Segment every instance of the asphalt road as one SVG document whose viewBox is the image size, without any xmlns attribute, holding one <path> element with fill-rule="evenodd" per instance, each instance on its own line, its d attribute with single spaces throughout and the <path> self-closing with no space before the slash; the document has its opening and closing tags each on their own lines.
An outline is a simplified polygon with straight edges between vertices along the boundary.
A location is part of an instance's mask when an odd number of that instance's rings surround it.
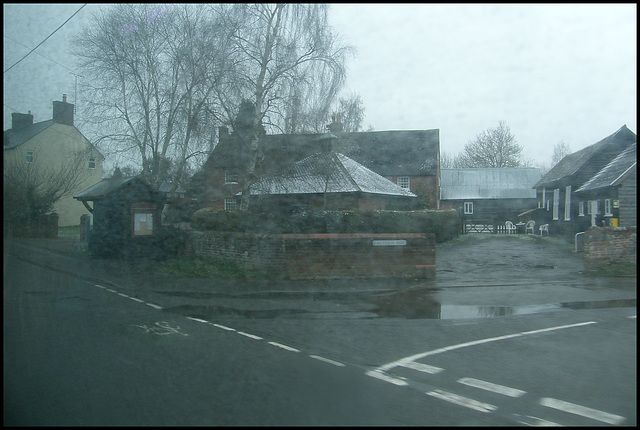
<svg viewBox="0 0 640 430">
<path fill-rule="evenodd" d="M 439 425 L 636 425 L 636 283 L 547 279 L 542 283 L 517 282 L 479 287 L 459 287 L 361 295 L 256 297 L 189 294 L 176 283 L 174 293 L 80 278 L 52 267 L 57 257 L 49 255 L 44 268 L 35 252 L 28 261 L 5 254 L 4 300 L 4 425 Z"/>
</svg>

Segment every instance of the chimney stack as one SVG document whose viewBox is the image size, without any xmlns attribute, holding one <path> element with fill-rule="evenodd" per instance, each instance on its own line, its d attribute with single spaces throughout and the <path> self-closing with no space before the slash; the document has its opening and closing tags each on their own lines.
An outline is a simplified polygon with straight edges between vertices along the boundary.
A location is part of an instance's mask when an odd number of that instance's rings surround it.
<svg viewBox="0 0 640 430">
<path fill-rule="evenodd" d="M 33 116 L 30 110 L 28 114 L 18 113 L 12 113 L 12 130 L 18 130 L 25 127 L 29 126 L 33 124 Z"/>
<path fill-rule="evenodd" d="M 63 102 L 57 101 L 53 101 L 53 119 L 55 123 L 62 124 L 72 126 L 74 125 L 74 105 L 66 102 L 66 94 L 63 94 Z"/>
</svg>

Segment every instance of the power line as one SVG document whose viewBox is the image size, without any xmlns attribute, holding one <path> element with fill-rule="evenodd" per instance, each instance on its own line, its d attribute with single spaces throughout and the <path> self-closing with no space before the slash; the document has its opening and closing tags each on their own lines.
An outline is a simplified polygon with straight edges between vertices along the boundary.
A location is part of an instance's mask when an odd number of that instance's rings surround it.
<svg viewBox="0 0 640 430">
<path fill-rule="evenodd" d="M 61 28 L 87 5 L 88 4 L 84 4 L 70 17 L 62 24 L 34 48 L 18 61 L 11 66 L 2 73 L 5 73 L 23 60 L 34 51 L 54 34 Z"/>
<path fill-rule="evenodd" d="M 63 67 L 73 72 L 73 69 L 70 68 L 40 53 L 36 52 L 34 53 L 46 59 Z M 28 49 L 29 49 L 28 46 L 27 46 L 20 42 L 8 36 L 3 34 L 4 37 Z"/>
</svg>

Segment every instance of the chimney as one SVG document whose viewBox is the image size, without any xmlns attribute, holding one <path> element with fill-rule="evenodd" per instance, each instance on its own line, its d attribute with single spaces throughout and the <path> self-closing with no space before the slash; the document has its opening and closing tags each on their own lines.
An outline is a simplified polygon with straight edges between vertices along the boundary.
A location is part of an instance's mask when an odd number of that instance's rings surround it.
<svg viewBox="0 0 640 430">
<path fill-rule="evenodd" d="M 57 101 L 53 101 L 53 119 L 55 123 L 62 124 L 72 126 L 74 125 L 74 105 L 66 102 L 66 94 L 63 94 L 63 102 Z"/>
<path fill-rule="evenodd" d="M 329 132 L 334 134 L 338 134 L 342 132 L 344 128 L 342 123 L 341 122 L 341 117 L 339 113 L 337 115 L 333 115 L 332 118 L 332 123 L 327 126 L 327 128 Z"/>
<path fill-rule="evenodd" d="M 17 130 L 29 126 L 33 124 L 33 116 L 30 110 L 28 114 L 18 113 L 12 113 L 12 130 Z"/>
</svg>

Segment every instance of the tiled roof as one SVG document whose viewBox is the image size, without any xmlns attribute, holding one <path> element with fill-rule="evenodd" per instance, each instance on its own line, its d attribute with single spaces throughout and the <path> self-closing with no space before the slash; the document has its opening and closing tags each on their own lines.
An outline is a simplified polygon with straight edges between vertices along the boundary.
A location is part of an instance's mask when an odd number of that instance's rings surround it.
<svg viewBox="0 0 640 430">
<path fill-rule="evenodd" d="M 409 130 L 366 132 L 339 133 L 332 143 L 332 149 L 345 155 L 381 175 L 388 176 L 406 175 L 410 176 L 433 175 L 437 174 L 437 160 L 439 152 L 439 129 L 430 130 Z M 261 137 L 259 145 L 261 154 L 260 161 L 265 171 L 270 172 L 277 171 L 290 164 L 298 161 L 319 151 L 325 133 L 295 134 L 268 135 Z M 222 139 L 214 149 L 206 164 L 211 167 L 226 168 L 242 166 L 245 161 L 239 159 L 241 153 L 237 138 L 232 135 Z"/>
<path fill-rule="evenodd" d="M 332 151 L 314 154 L 287 167 L 278 174 L 266 178 L 252 185 L 251 190 L 251 195 L 270 194 L 313 194 L 357 192 L 412 197 L 416 197 L 416 195 L 392 182 L 346 156 Z"/>
<path fill-rule="evenodd" d="M 535 188 L 544 184 L 550 183 L 575 174 L 593 156 L 609 147 L 629 142 L 631 143 L 636 141 L 636 135 L 624 125 L 621 128 L 611 135 L 594 144 L 566 156 L 559 162 L 536 183 Z"/>
<path fill-rule="evenodd" d="M 51 120 L 44 121 L 26 126 L 17 130 L 10 129 L 3 131 L 3 139 L 4 149 L 12 149 L 28 141 L 55 123 L 53 119 Z"/>
<path fill-rule="evenodd" d="M 441 169 L 441 176 L 440 183 L 442 200 L 462 200 L 524 198 L 536 198 L 536 190 L 532 187 L 541 177 L 541 170 L 534 168 L 461 168 L 459 169 Z"/>
<path fill-rule="evenodd" d="M 635 143 L 620 154 L 608 164 L 593 177 L 578 189 L 576 192 L 584 191 L 611 186 L 615 186 L 624 176 L 632 168 L 636 166 L 637 162 L 636 144 Z"/>
</svg>

